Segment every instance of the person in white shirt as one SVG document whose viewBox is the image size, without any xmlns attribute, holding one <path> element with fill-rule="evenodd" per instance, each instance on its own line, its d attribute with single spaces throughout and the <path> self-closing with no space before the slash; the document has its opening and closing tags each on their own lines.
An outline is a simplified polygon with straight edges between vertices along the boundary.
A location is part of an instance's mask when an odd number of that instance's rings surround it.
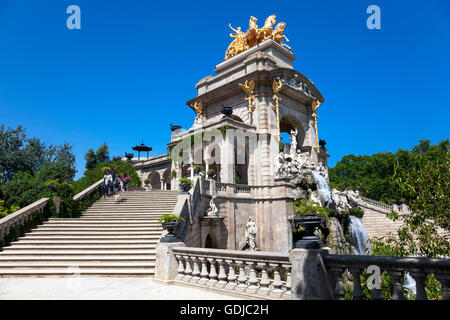
<svg viewBox="0 0 450 320">
<path fill-rule="evenodd" d="M 110 186 L 112 183 L 112 177 L 109 171 L 107 170 L 105 170 L 104 175 L 104 183 L 103 194 L 105 199 L 107 195 L 108 196 L 109 196 L 109 192 Z"/>
</svg>

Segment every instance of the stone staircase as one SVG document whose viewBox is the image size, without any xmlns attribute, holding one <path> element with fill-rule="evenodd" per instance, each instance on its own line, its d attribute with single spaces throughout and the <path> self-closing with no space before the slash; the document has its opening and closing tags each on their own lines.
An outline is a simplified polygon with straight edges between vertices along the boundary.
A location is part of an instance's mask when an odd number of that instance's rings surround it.
<svg viewBox="0 0 450 320">
<path fill-rule="evenodd" d="M 157 221 L 162 214 L 172 213 L 177 200 L 178 191 L 151 191 L 147 192 L 123 192 L 120 204 L 115 204 L 113 197 L 99 200 L 86 210 L 80 218 L 66 218 L 50 219 L 13 243 L 0 252 L 0 276 L 53 275 L 137 275 L 150 276 L 154 275 L 155 257 L 155 247 L 161 236 L 163 230 Z"/>
</svg>

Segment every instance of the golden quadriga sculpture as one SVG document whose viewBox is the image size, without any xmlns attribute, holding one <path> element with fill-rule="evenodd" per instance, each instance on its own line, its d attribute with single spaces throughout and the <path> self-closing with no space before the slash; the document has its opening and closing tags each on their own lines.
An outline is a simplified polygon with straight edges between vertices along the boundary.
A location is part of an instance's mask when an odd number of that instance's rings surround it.
<svg viewBox="0 0 450 320">
<path fill-rule="evenodd" d="M 264 41 L 268 39 L 271 39 L 283 46 L 291 50 L 289 46 L 283 43 L 283 39 L 289 42 L 286 36 L 284 35 L 285 23 L 283 22 L 278 23 L 274 30 L 273 27 L 276 22 L 276 15 L 271 15 L 266 20 L 264 26 L 259 30 L 257 24 L 257 18 L 251 16 L 249 23 L 249 28 L 244 34 L 239 26 L 236 30 L 229 23 L 229 27 L 236 33 L 231 33 L 230 36 L 235 39 L 230 43 L 225 55 L 225 59 L 232 57 Z"/>
</svg>

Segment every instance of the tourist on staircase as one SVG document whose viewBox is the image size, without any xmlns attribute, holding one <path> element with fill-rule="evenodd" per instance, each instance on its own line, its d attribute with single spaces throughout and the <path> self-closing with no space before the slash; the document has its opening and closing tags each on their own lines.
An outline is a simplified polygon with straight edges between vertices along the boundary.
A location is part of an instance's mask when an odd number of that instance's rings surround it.
<svg viewBox="0 0 450 320">
<path fill-rule="evenodd" d="M 123 191 L 126 192 L 127 190 L 127 185 L 130 180 L 130 177 L 126 171 L 122 177 L 123 187 Z"/>
<path fill-rule="evenodd" d="M 105 170 L 104 173 L 104 182 L 103 195 L 105 199 L 107 195 L 108 197 L 109 195 L 110 186 L 112 185 L 112 177 L 109 171 L 107 170 Z"/>
<path fill-rule="evenodd" d="M 121 197 L 121 192 L 123 188 L 123 182 L 120 175 L 118 175 L 114 181 L 114 186 L 113 184 L 114 192 L 115 203 L 116 205 L 119 201 L 120 195 Z"/>
<path fill-rule="evenodd" d="M 115 183 L 116 178 L 116 174 L 114 170 L 114 169 L 111 168 L 110 172 L 111 178 L 112 176 L 112 181 L 113 183 L 111 184 L 110 185 L 110 190 L 111 194 L 112 194 L 116 193 L 114 191 L 114 181 Z"/>
</svg>

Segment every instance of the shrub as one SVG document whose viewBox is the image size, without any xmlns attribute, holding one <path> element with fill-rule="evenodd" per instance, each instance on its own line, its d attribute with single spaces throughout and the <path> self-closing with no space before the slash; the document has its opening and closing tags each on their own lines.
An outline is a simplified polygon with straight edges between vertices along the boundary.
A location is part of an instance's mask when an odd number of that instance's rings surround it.
<svg viewBox="0 0 450 320">
<path fill-rule="evenodd" d="M 164 223 L 168 223 L 172 221 L 183 222 L 184 220 L 183 218 L 173 214 L 163 214 L 158 221 L 160 224 Z"/>
<path fill-rule="evenodd" d="M 180 180 L 180 184 L 185 182 L 188 183 L 192 188 L 193 186 L 193 181 L 187 178 L 181 178 Z"/>
<path fill-rule="evenodd" d="M 170 179 L 172 179 L 176 178 L 177 174 L 175 170 L 172 170 L 171 172 Z"/>
<path fill-rule="evenodd" d="M 315 215 L 322 216 L 326 217 L 328 219 L 327 209 L 324 208 L 319 206 L 314 205 L 312 201 L 310 201 L 303 199 L 298 199 L 292 203 L 293 208 L 295 216 Z"/>
</svg>

